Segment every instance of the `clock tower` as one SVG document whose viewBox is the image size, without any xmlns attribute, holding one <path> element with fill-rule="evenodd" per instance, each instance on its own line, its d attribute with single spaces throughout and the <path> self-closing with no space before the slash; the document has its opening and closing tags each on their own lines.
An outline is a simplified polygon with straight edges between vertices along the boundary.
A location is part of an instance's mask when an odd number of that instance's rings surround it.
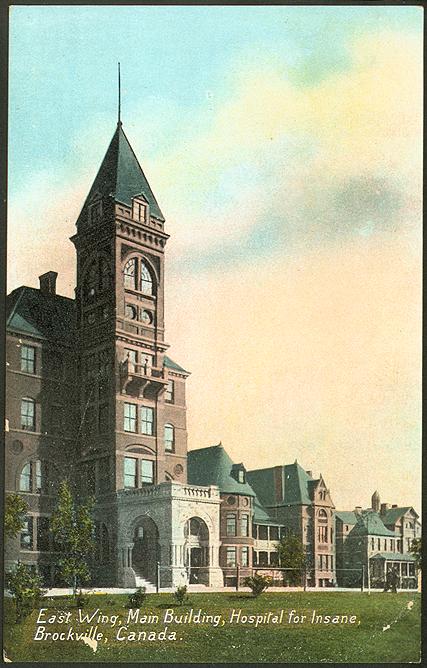
<svg viewBox="0 0 427 668">
<path fill-rule="evenodd" d="M 77 440 L 77 452 L 81 480 L 85 481 L 83 493 L 93 494 L 99 502 L 118 490 L 146 487 L 168 481 L 186 482 L 187 441 L 185 395 L 185 381 L 189 374 L 166 355 L 164 306 L 165 252 L 168 235 L 165 231 L 165 219 L 119 120 L 115 132 L 77 221 L 77 233 L 72 237 L 77 253 L 77 285 L 76 290 L 79 412 L 80 427 Z"/>
</svg>

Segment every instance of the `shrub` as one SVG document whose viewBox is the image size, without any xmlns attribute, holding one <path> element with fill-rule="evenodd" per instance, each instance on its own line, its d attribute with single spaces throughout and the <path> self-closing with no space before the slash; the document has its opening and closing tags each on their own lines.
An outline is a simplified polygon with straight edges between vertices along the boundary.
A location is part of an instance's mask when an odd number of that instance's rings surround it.
<svg viewBox="0 0 427 668">
<path fill-rule="evenodd" d="M 84 595 L 81 589 L 80 589 L 75 598 L 77 608 L 82 608 L 86 607 L 89 602 L 89 598 L 91 598 L 87 595 Z"/>
<path fill-rule="evenodd" d="M 181 605 L 189 600 L 187 594 L 187 586 L 183 585 L 184 586 L 178 586 L 175 592 L 174 591 L 174 596 L 179 606 L 180 605 Z"/>
<path fill-rule="evenodd" d="M 16 614 L 16 621 L 19 622 L 32 611 L 39 602 L 45 592 L 42 588 L 42 577 L 32 569 L 24 564 L 19 563 L 14 571 L 7 573 L 5 581 L 6 587 L 14 598 Z"/>
<path fill-rule="evenodd" d="M 127 603 L 127 607 L 132 608 L 141 608 L 143 605 L 146 598 L 146 587 L 138 587 L 135 592 L 129 595 Z"/>
<path fill-rule="evenodd" d="M 254 597 L 258 596 L 268 588 L 272 583 L 272 578 L 269 576 L 265 576 L 261 574 L 257 574 L 255 575 L 246 577 L 244 580 L 244 584 L 250 588 Z"/>
</svg>

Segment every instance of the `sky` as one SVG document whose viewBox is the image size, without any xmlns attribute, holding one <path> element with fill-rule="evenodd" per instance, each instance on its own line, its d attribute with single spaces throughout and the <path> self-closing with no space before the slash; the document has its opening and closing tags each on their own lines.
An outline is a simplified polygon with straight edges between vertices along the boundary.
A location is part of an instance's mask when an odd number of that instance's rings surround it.
<svg viewBox="0 0 427 668">
<path fill-rule="evenodd" d="M 117 118 L 117 61 L 121 61 L 123 126 L 165 215 L 168 234 L 166 277 L 166 332 L 172 358 L 191 371 L 187 389 L 189 449 L 222 443 L 232 458 L 249 469 L 297 462 L 324 478 L 338 510 L 368 505 L 376 488 L 383 502 L 421 506 L 421 269 L 422 121 L 422 8 L 400 6 L 201 6 L 17 6 L 11 7 L 9 120 L 8 291 L 24 284 L 37 287 L 40 273 L 58 270 L 58 292 L 74 296 L 75 256 L 71 242 L 75 221 L 115 129 Z"/>
</svg>

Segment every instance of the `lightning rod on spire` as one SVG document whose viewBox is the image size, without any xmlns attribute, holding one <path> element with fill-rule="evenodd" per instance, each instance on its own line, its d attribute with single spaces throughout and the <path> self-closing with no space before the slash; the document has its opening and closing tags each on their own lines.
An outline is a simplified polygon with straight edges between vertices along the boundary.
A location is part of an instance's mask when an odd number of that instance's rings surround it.
<svg viewBox="0 0 427 668">
<path fill-rule="evenodd" d="M 118 62 L 118 124 L 121 124 L 121 87 L 120 68 L 120 62 Z"/>
</svg>

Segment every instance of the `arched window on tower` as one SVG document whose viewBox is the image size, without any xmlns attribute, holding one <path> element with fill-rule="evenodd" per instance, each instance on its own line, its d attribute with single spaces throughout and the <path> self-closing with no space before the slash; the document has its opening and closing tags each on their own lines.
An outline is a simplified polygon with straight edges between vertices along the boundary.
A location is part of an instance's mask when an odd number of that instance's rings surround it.
<svg viewBox="0 0 427 668">
<path fill-rule="evenodd" d="M 125 264 L 124 271 L 124 286 L 127 288 L 136 289 L 136 258 L 132 258 Z"/>
<path fill-rule="evenodd" d="M 141 259 L 140 270 L 140 289 L 144 294 L 151 295 L 153 294 L 153 282 L 149 271 L 145 263 Z"/>
<path fill-rule="evenodd" d="M 166 424 L 164 427 L 164 440 L 165 450 L 169 452 L 173 452 L 174 448 L 174 426 L 171 424 Z"/>
</svg>

